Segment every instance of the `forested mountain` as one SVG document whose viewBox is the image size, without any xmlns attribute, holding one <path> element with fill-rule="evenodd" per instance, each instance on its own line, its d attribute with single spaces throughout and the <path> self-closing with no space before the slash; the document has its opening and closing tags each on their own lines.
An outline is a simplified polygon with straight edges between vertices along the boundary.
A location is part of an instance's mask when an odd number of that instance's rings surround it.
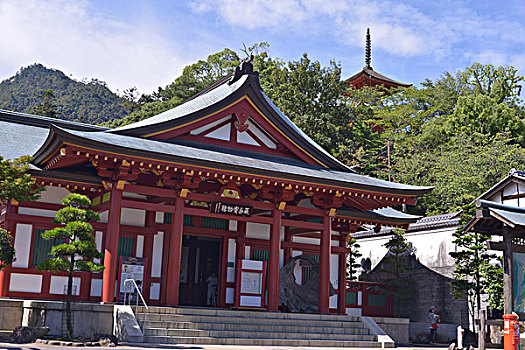
<svg viewBox="0 0 525 350">
<path fill-rule="evenodd" d="M 40 64 L 34 64 L 23 68 L 14 76 L 0 83 L 0 109 L 50 116 L 66 120 L 79 121 L 92 124 L 98 124 L 123 117 L 131 111 L 125 106 L 126 100 L 109 90 L 105 83 L 96 79 L 81 82 L 71 79 L 59 70 L 47 68 Z"/>
</svg>

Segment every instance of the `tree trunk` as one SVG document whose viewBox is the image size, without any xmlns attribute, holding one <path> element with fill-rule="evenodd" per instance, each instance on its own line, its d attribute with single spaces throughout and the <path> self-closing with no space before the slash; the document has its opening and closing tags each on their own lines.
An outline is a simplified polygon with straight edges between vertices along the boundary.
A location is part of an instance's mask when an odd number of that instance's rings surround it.
<svg viewBox="0 0 525 350">
<path fill-rule="evenodd" d="M 73 329 L 71 313 L 72 288 L 73 284 L 73 276 L 74 260 L 72 256 L 72 259 L 71 266 L 68 272 L 68 284 L 67 295 L 66 308 L 67 330 L 67 335 L 69 339 L 73 339 Z"/>
</svg>

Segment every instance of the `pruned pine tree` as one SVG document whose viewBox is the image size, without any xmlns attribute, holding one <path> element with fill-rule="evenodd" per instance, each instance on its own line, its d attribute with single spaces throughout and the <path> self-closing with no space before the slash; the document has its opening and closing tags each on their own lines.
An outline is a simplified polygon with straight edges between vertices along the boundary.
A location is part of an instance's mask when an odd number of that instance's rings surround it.
<svg viewBox="0 0 525 350">
<path fill-rule="evenodd" d="M 97 250 L 93 232 L 95 231 L 89 221 L 99 221 L 100 215 L 92 210 L 84 209 L 92 204 L 89 198 L 83 195 L 77 194 L 71 194 L 62 199 L 62 204 L 66 206 L 59 210 L 56 215 L 54 222 L 60 226 L 44 232 L 41 237 L 46 240 L 55 239 L 60 239 L 66 242 L 55 246 L 51 249 L 50 255 L 53 257 L 38 266 L 38 270 L 59 271 L 64 271 L 68 273 L 67 297 L 66 306 L 67 328 L 67 337 L 72 338 L 73 332 L 73 328 L 71 316 L 71 303 L 72 297 L 73 275 L 74 271 L 99 272 L 103 270 L 103 265 L 93 262 L 93 259 L 99 259 L 103 258 L 103 254 Z"/>
<path fill-rule="evenodd" d="M 383 245 L 389 250 L 383 261 L 385 266 L 382 270 L 388 277 L 388 282 L 394 296 L 394 315 L 401 316 L 405 310 L 402 310 L 401 307 L 405 302 L 411 298 L 413 291 L 410 273 L 407 273 L 413 268 L 407 262 L 407 254 L 412 253 L 412 248 L 404 235 L 405 231 L 401 229 L 393 229 L 391 238 Z"/>
<path fill-rule="evenodd" d="M 358 279 L 358 272 L 362 265 L 357 260 L 363 255 L 359 251 L 360 246 L 357 242 L 355 238 L 351 238 L 347 243 L 348 247 L 350 250 L 347 256 L 348 261 L 347 262 L 347 280 L 353 281 Z"/>
<path fill-rule="evenodd" d="M 474 231 L 463 232 L 464 226 L 470 219 L 475 214 L 476 208 L 474 204 L 470 204 L 463 207 L 463 209 L 460 220 L 460 225 L 454 234 L 455 240 L 453 241 L 458 247 L 459 251 L 449 253 L 455 260 L 455 268 L 453 274 L 455 280 L 451 284 L 453 293 L 456 298 L 461 298 L 466 297 L 470 305 L 471 316 L 474 320 L 477 311 L 481 310 L 481 302 L 482 295 L 492 288 L 498 290 L 497 284 L 499 279 L 494 277 L 497 275 L 497 269 L 491 266 L 491 262 L 496 258 L 496 255 L 489 253 L 486 243 L 490 237 Z M 497 303 L 496 298 L 494 298 L 494 303 Z M 502 272 L 500 276 L 502 282 Z"/>
</svg>

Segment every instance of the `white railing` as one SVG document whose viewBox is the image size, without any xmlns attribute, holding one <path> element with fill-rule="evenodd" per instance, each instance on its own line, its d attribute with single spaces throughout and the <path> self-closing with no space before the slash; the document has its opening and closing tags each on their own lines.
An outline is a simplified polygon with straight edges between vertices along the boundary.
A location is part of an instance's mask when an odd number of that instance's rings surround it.
<svg viewBox="0 0 525 350">
<path fill-rule="evenodd" d="M 144 317 L 142 321 L 142 327 L 144 326 L 144 322 L 147 321 L 148 316 L 149 312 L 149 308 L 135 280 L 133 279 L 126 279 L 124 282 L 124 295 L 123 304 L 131 306 L 132 300 L 133 295 L 136 294 L 136 303 L 135 305 L 136 307 L 135 311 L 136 313 L 139 305 L 139 296 L 146 311 Z M 134 286 L 134 291 L 132 290 Z"/>
</svg>

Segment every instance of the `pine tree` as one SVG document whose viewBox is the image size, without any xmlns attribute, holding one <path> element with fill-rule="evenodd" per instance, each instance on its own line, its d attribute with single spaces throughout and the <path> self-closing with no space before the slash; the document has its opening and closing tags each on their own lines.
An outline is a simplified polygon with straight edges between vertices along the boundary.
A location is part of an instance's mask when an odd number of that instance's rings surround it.
<svg viewBox="0 0 525 350">
<path fill-rule="evenodd" d="M 496 271 L 491 267 L 490 261 L 497 257 L 493 254 L 489 253 L 486 243 L 490 237 L 473 231 L 463 232 L 464 226 L 475 213 L 476 208 L 474 204 L 463 206 L 463 209 L 460 220 L 460 225 L 453 235 L 455 238 L 454 242 L 458 247 L 460 251 L 448 253 L 455 259 L 455 268 L 453 273 L 455 280 L 451 283 L 454 296 L 458 298 L 468 297 L 467 298 L 471 307 L 471 315 L 474 319 L 475 314 L 474 312 L 481 309 L 481 297 L 487 290 Z"/>
<path fill-rule="evenodd" d="M 363 255 L 359 251 L 360 246 L 357 242 L 355 238 L 351 238 L 347 243 L 350 250 L 347 256 L 348 261 L 347 270 L 347 280 L 353 281 L 358 279 L 357 273 L 359 268 L 361 268 L 361 264 L 356 260 Z"/>
<path fill-rule="evenodd" d="M 70 194 L 63 199 L 62 203 L 65 207 L 58 211 L 54 220 L 60 226 L 44 232 L 42 238 L 48 240 L 58 238 L 66 241 L 65 243 L 54 246 L 49 254 L 53 257 L 38 266 L 38 270 L 61 271 L 68 272 L 67 303 L 66 301 L 67 332 L 68 337 L 72 339 L 73 331 L 73 327 L 71 317 L 71 303 L 72 297 L 73 275 L 74 271 L 99 272 L 103 270 L 103 265 L 92 262 L 95 258 L 99 259 L 103 258 L 103 254 L 98 251 L 95 242 L 93 234 L 94 229 L 88 222 L 92 220 L 96 221 L 100 219 L 99 214 L 91 210 L 82 208 L 91 206 L 91 202 L 89 198 L 85 196 L 77 194 Z"/>
</svg>

